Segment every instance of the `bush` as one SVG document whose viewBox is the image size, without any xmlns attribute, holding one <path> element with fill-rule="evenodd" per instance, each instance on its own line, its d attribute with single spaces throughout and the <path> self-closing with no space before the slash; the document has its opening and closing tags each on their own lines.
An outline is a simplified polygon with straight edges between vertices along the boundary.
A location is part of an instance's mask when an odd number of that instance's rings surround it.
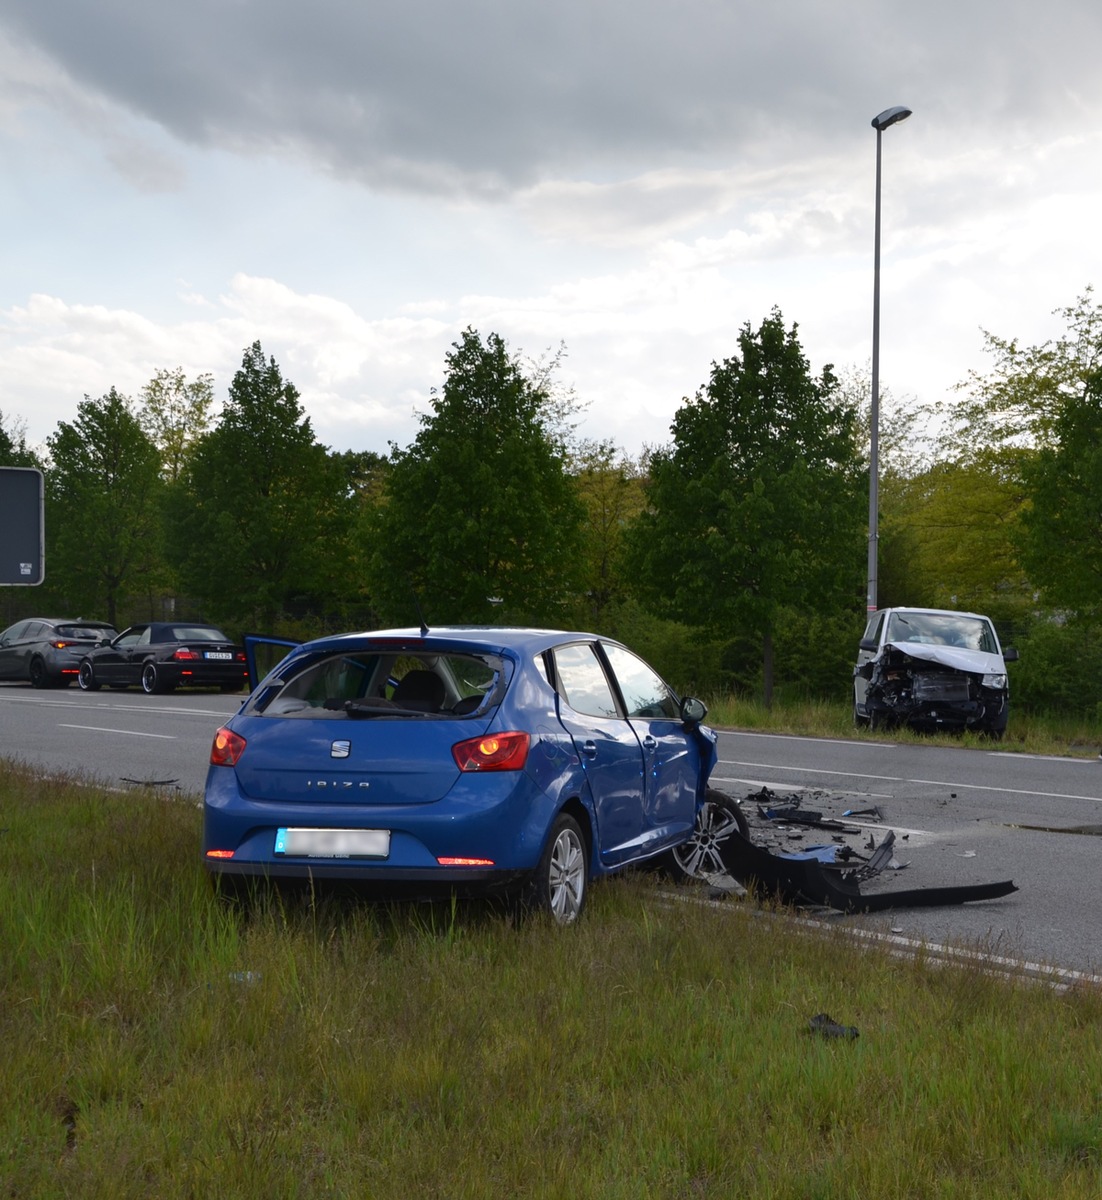
<svg viewBox="0 0 1102 1200">
<path fill-rule="evenodd" d="M 1012 700 L 1015 705 L 1035 713 L 1058 710 L 1065 716 L 1093 717 L 1102 705 L 1102 628 L 1093 620 L 1063 620 L 1048 616 L 1035 620 L 1016 642 L 1022 659 L 1010 667 Z"/>
</svg>

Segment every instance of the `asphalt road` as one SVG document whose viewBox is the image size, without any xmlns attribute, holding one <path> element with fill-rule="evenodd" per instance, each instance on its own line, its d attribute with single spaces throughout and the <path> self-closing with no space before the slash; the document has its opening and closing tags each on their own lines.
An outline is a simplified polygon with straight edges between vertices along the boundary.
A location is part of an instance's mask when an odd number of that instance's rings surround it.
<svg viewBox="0 0 1102 1200">
<path fill-rule="evenodd" d="M 203 789 L 212 739 L 219 726 L 242 704 L 246 694 L 226 695 L 211 691 L 181 691 L 161 696 L 148 696 L 138 690 L 103 690 L 93 693 L 71 688 L 36 690 L 22 684 L 0 684 L 0 745 L 2 753 L 49 773 L 73 773 L 110 785 L 129 787 L 136 782 L 160 784 L 200 796 Z"/>
<path fill-rule="evenodd" d="M 831 816 L 877 805 L 884 820 L 863 816 L 845 819 L 879 842 L 889 828 L 897 834 L 896 858 L 907 866 L 876 881 L 877 888 L 917 888 L 1013 880 L 1020 890 L 1003 899 L 943 908 L 895 909 L 889 913 L 827 918 L 844 926 L 933 942 L 979 946 L 991 953 L 1091 973 L 1102 972 L 1102 763 L 1096 758 L 1072 759 L 861 740 L 835 740 L 719 731 L 719 761 L 712 783 L 742 798 L 767 787 L 780 797 L 798 791 L 806 804 Z M 245 696 L 184 690 L 165 696 L 147 696 L 137 691 L 34 690 L 25 685 L 0 684 L 0 751 L 48 773 L 73 773 L 119 788 L 147 782 L 200 796 L 213 734 Z"/>
<path fill-rule="evenodd" d="M 944 944 L 969 944 L 1002 956 L 1093 973 L 1102 970 L 1102 763 L 1096 758 L 1064 758 L 858 740 L 833 740 L 721 731 L 720 761 L 711 778 L 723 790 L 743 798 L 765 786 L 778 796 L 797 792 L 805 806 L 836 817 L 849 810 L 878 807 L 884 820 L 863 816 L 847 819 L 879 842 L 889 828 L 896 833 L 896 858 L 907 867 L 876 882 L 883 891 L 1012 880 L 1020 890 L 1003 899 L 938 908 L 896 909 L 889 913 L 828 918 L 840 924 Z M 804 841 L 827 841 L 809 833 Z"/>
</svg>

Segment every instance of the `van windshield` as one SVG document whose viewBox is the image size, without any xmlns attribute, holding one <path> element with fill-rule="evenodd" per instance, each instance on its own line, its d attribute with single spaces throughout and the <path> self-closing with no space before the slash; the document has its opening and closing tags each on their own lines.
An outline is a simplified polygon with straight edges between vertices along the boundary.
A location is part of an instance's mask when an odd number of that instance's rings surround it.
<svg viewBox="0 0 1102 1200">
<path fill-rule="evenodd" d="M 891 613 L 885 641 L 896 643 L 918 643 L 951 646 L 989 653 L 999 653 L 998 644 L 991 623 L 984 618 L 965 614 L 921 612 Z"/>
</svg>

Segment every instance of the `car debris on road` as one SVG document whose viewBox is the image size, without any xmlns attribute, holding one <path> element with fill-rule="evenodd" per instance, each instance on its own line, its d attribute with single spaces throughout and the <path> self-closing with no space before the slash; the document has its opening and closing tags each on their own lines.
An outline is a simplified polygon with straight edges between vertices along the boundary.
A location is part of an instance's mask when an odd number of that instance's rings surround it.
<svg viewBox="0 0 1102 1200">
<path fill-rule="evenodd" d="M 851 844 L 854 838 L 865 838 L 865 828 L 830 818 L 820 811 L 803 807 L 802 798 L 796 795 L 779 798 L 766 787 L 746 798 L 752 803 L 741 806 L 758 820 L 750 826 L 750 837 L 734 834 L 721 843 L 720 852 L 726 871 L 735 882 L 752 893 L 788 904 L 821 906 L 844 912 L 883 912 L 891 909 L 950 905 L 1001 898 L 1018 890 L 1012 881 L 862 893 L 861 885 L 889 870 L 902 870 L 908 865 L 895 857 L 896 834 L 889 829 L 879 843 L 872 834 L 859 850 Z M 831 833 L 831 839 L 793 850 L 792 839 L 804 836 L 793 832 L 793 826 Z"/>
</svg>

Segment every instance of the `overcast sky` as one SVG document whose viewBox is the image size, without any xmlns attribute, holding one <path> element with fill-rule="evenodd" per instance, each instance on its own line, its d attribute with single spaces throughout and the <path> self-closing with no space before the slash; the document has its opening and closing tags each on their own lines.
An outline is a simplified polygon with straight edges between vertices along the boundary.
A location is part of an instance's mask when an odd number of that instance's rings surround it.
<svg viewBox="0 0 1102 1200">
<path fill-rule="evenodd" d="M 338 450 L 407 445 L 443 373 L 445 353 L 466 326 L 503 335 L 513 350 L 533 359 L 566 344 L 561 379 L 587 407 L 581 434 L 612 439 L 629 452 L 666 441 L 677 404 L 706 382 L 711 362 L 735 354 L 738 329 L 778 309 L 798 330 L 812 367 L 866 368 L 871 354 L 876 113 L 902 103 L 915 115 L 883 133 L 881 380 L 894 394 L 933 403 L 986 362 L 981 329 L 1034 344 L 1062 331 L 1054 312 L 1102 281 L 1102 7 L 1097 0 L 932 0 L 906 7 L 851 0 L 556 0 L 187 0 L 0 0 L 0 412 L 38 444 L 89 395 L 136 394 L 160 367 L 212 373 L 221 400 L 247 346 L 257 339 L 299 390 L 320 441 Z"/>
</svg>

